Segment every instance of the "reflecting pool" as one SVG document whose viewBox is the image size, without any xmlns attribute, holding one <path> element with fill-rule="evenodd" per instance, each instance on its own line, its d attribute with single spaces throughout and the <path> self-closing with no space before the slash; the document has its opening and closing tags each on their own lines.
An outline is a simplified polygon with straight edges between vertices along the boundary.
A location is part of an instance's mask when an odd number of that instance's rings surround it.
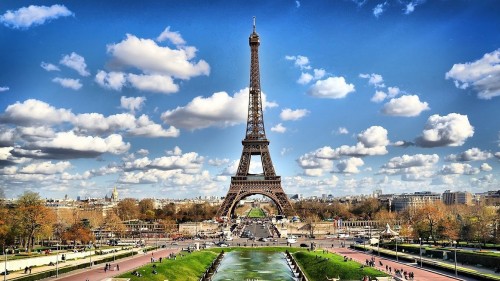
<svg viewBox="0 0 500 281">
<path fill-rule="evenodd" d="M 286 260 L 284 253 L 278 252 L 268 252 L 255 250 L 257 251 L 234 251 L 225 253 L 217 272 L 213 277 L 212 281 L 232 280 L 247 281 L 282 280 L 291 281 L 296 280 Z"/>
</svg>

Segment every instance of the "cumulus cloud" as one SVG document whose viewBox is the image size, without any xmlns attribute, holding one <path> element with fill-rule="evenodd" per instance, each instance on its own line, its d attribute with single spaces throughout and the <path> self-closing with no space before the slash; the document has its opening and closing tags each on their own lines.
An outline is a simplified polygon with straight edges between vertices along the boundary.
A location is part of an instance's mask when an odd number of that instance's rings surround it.
<svg viewBox="0 0 500 281">
<path fill-rule="evenodd" d="M 79 79 L 65 78 L 61 78 L 57 77 L 53 79 L 52 80 L 52 81 L 61 85 L 62 87 L 71 89 L 75 90 L 79 90 L 82 86 Z"/>
<path fill-rule="evenodd" d="M 343 127 L 339 127 L 336 132 L 336 134 L 341 135 L 345 134 L 349 134 L 349 130 L 348 132 L 347 128 Z"/>
<path fill-rule="evenodd" d="M 40 149 L 44 152 L 50 153 L 61 157 L 66 158 L 65 154 L 70 155 L 81 155 L 81 157 L 94 157 L 104 153 L 121 154 L 126 152 L 130 147 L 130 143 L 123 142 L 122 136 L 117 134 L 113 134 L 105 138 L 89 136 L 79 136 L 70 130 L 69 132 L 58 132 L 54 138 L 50 140 L 38 141 L 33 143 L 36 149 Z"/>
<path fill-rule="evenodd" d="M 165 29 L 156 39 L 157 42 L 162 42 L 168 40 L 174 44 L 177 45 L 182 45 L 186 44 L 185 40 L 184 40 L 179 32 L 175 31 L 170 31 L 170 26 L 169 26 L 165 28 Z"/>
<path fill-rule="evenodd" d="M 319 158 L 313 153 L 307 153 L 307 154 L 300 156 L 296 161 L 300 167 L 304 170 L 304 175 L 313 177 L 317 177 L 321 176 L 326 172 L 331 171 L 333 167 L 333 163 L 330 159 Z"/>
<path fill-rule="evenodd" d="M 286 127 L 282 125 L 284 124 L 279 123 L 279 124 L 275 125 L 277 126 L 271 127 L 271 131 L 274 132 L 278 133 L 282 133 L 286 132 Z"/>
<path fill-rule="evenodd" d="M 304 85 L 307 84 L 312 81 L 314 77 L 310 73 L 306 73 L 302 72 L 301 75 L 297 81 L 297 83 Z"/>
<path fill-rule="evenodd" d="M 47 71 L 60 71 L 60 68 L 57 66 L 53 64 L 44 62 L 43 63 L 42 61 L 40 66 Z"/>
<path fill-rule="evenodd" d="M 4 114 L 0 118 L 2 121 L 19 125 L 48 124 L 55 124 L 63 122 L 68 122 L 72 120 L 74 116 L 71 110 L 63 109 L 58 109 L 42 101 L 34 99 L 28 99 L 22 103 L 18 102 L 7 107 Z"/>
<path fill-rule="evenodd" d="M 483 151 L 478 148 L 472 148 L 462 152 L 464 153 L 454 154 L 448 155 L 444 160 L 452 162 L 457 161 L 461 162 L 470 161 L 483 161 L 489 159 L 493 157 L 493 154 L 487 151 Z"/>
<path fill-rule="evenodd" d="M 108 72 L 108 73 L 102 70 L 99 70 L 96 75 L 95 77 L 95 81 L 102 87 L 108 89 L 114 90 L 121 91 L 122 87 L 124 87 L 126 82 L 126 74 L 122 72 Z"/>
<path fill-rule="evenodd" d="M 195 47 L 187 46 L 176 49 L 171 49 L 167 47 L 163 47 L 156 44 L 156 42 L 150 39 L 143 39 L 127 33 L 126 39 L 118 43 L 108 45 L 107 49 L 109 54 L 111 54 L 118 64 L 135 68 L 141 70 L 145 73 L 150 74 L 155 73 L 181 79 L 189 79 L 195 76 L 204 75 L 208 75 L 210 70 L 209 64 L 202 60 L 195 63 L 191 62 L 197 51 Z"/>
<path fill-rule="evenodd" d="M 146 98 L 144 97 L 128 97 L 122 96 L 120 100 L 120 107 L 128 110 L 133 113 L 135 113 L 135 111 L 141 110 L 141 109 L 144 105 Z"/>
<path fill-rule="evenodd" d="M 415 1 L 410 1 L 410 2 L 405 4 L 403 3 L 401 4 L 405 5 L 403 10 L 405 15 L 409 15 L 409 14 L 413 13 L 416 7 L 417 6 L 422 4 L 426 1 L 424 0 L 413 0 Z"/>
<path fill-rule="evenodd" d="M 344 98 L 350 93 L 354 92 L 355 88 L 353 84 L 349 84 L 346 82 L 344 77 L 330 77 L 323 80 L 319 80 L 308 90 L 308 94 L 313 97 L 322 98 L 339 99 Z"/>
<path fill-rule="evenodd" d="M 90 74 L 86 68 L 87 68 L 87 66 L 83 57 L 74 52 L 73 52 L 69 55 L 64 55 L 62 59 L 61 59 L 59 63 L 68 67 L 69 68 L 73 69 L 78 72 L 81 76 L 89 76 Z"/>
<path fill-rule="evenodd" d="M 364 165 L 364 161 L 360 158 L 356 157 L 351 157 L 351 158 L 340 160 L 338 164 L 336 166 L 340 173 L 351 174 L 356 174 L 360 172 L 358 168 Z"/>
<path fill-rule="evenodd" d="M 300 55 L 296 56 L 292 56 L 288 55 L 284 57 L 287 60 L 293 61 L 295 66 L 301 69 L 307 69 L 307 70 L 311 69 L 309 58 L 305 56 Z"/>
<path fill-rule="evenodd" d="M 298 109 L 294 110 L 287 108 L 286 108 L 282 110 L 280 114 L 280 118 L 285 121 L 291 121 L 289 120 L 295 121 L 299 120 L 305 116 L 309 114 L 309 111 L 305 109 Z"/>
<path fill-rule="evenodd" d="M 166 75 L 154 74 L 149 75 L 145 74 L 138 75 L 134 74 L 127 74 L 127 81 L 135 88 L 143 91 L 147 91 L 167 94 L 174 93 L 178 92 L 179 88 L 177 84 L 175 84 L 171 76 Z"/>
<path fill-rule="evenodd" d="M 368 79 L 368 83 L 373 86 L 377 88 L 384 88 L 385 86 L 384 81 L 382 75 L 373 73 L 371 74 L 359 74 L 360 79 L 361 78 Z"/>
<path fill-rule="evenodd" d="M 382 113 L 392 116 L 412 117 L 420 115 L 421 111 L 430 110 L 427 102 L 420 102 L 418 95 L 404 95 L 398 98 L 394 98 L 384 105 L 382 109 Z"/>
<path fill-rule="evenodd" d="M 209 159 L 208 162 L 209 165 L 218 167 L 221 166 L 225 165 L 229 163 L 229 159 L 225 158 L 223 159 L 216 158 L 214 159 Z"/>
<path fill-rule="evenodd" d="M 405 155 L 392 158 L 385 164 L 381 168 L 378 172 L 378 174 L 393 175 L 400 175 L 402 181 L 423 181 L 431 178 L 435 175 L 434 170 L 435 170 L 434 166 L 439 160 L 439 156 L 436 154 L 429 155 L 423 154 L 409 155 Z"/>
<path fill-rule="evenodd" d="M 461 89 L 465 89 L 472 87 L 477 93 L 479 99 L 490 99 L 500 95 L 500 48 L 490 53 L 486 53 L 481 59 L 471 62 L 454 64 L 450 70 L 445 75 L 446 79 L 453 79 L 456 87 Z"/>
<path fill-rule="evenodd" d="M 42 174 L 49 175 L 58 173 L 62 173 L 67 169 L 71 167 L 71 163 L 67 161 L 63 161 L 55 163 L 50 162 L 52 161 L 46 161 L 48 162 L 33 163 L 21 168 L 19 171 L 20 173 L 31 174 Z"/>
<path fill-rule="evenodd" d="M 422 135 L 415 140 L 416 145 L 423 147 L 459 146 L 463 145 L 468 138 L 473 136 L 474 132 L 474 127 L 469 122 L 467 115 L 463 115 L 455 113 L 451 113 L 443 117 L 437 114 L 436 114 L 429 117 L 422 133 Z"/>
<path fill-rule="evenodd" d="M 135 127 L 131 128 L 127 131 L 130 135 L 134 136 L 151 137 L 177 137 L 180 135 L 180 131 L 176 128 L 174 126 L 170 126 L 168 129 L 164 129 L 162 126 L 151 121 L 147 115 L 142 115 L 135 121 Z"/>
<path fill-rule="evenodd" d="M 174 126 L 178 128 L 184 128 L 192 130 L 210 127 L 225 127 L 232 126 L 246 122 L 247 118 L 249 89 L 245 88 L 231 96 L 224 92 L 218 92 L 209 97 L 196 97 L 185 106 L 164 112 L 161 116 L 162 120 L 166 123 Z M 262 92 L 262 103 L 263 109 L 275 106 L 275 104 L 266 101 L 266 95 Z"/>
<path fill-rule="evenodd" d="M 474 175 L 479 173 L 481 171 L 477 168 L 473 168 L 471 165 L 463 163 L 452 163 L 448 165 L 443 165 L 443 166 L 440 171 L 440 173 L 444 175 L 453 174 Z"/>
<path fill-rule="evenodd" d="M 397 87 L 388 87 L 387 90 L 387 92 L 385 92 L 381 90 L 377 90 L 374 95 L 371 99 L 372 102 L 380 103 L 386 99 L 391 99 L 395 97 L 401 93 L 400 89 Z"/>
<path fill-rule="evenodd" d="M 481 163 L 480 169 L 481 171 L 488 172 L 493 170 L 493 168 L 487 163 L 483 163 L 482 165 Z"/>
<path fill-rule="evenodd" d="M 0 16 L 0 20 L 5 26 L 18 29 L 23 28 L 28 28 L 33 25 L 34 26 L 43 24 L 48 21 L 62 17 L 70 16 L 74 14 L 63 5 L 57 5 L 57 4 L 49 7 L 45 6 L 39 6 L 31 5 L 27 7 L 23 7 L 15 11 L 9 10 Z"/>
</svg>

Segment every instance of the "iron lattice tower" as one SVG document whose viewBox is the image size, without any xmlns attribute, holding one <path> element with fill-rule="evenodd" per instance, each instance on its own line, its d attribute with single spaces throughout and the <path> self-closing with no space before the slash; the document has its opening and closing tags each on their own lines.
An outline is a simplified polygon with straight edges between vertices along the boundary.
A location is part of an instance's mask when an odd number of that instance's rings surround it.
<svg viewBox="0 0 500 281">
<path fill-rule="evenodd" d="M 231 183 L 230 188 L 217 214 L 218 217 L 228 217 L 232 216 L 236 205 L 240 200 L 252 195 L 259 194 L 263 195 L 271 199 L 276 204 L 279 214 L 284 215 L 293 215 L 293 208 L 282 188 L 281 183 L 281 177 L 276 175 L 275 170 L 270 155 L 268 146 L 270 142 L 266 137 L 264 125 L 261 93 L 259 63 L 258 48 L 260 44 L 259 36 L 256 32 L 255 19 L 254 16 L 253 31 L 249 38 L 249 43 L 251 51 L 250 80 L 248 115 L 245 139 L 242 141 L 243 149 L 236 175 L 231 177 Z M 251 158 L 260 154 L 263 172 L 262 174 L 249 174 Z"/>
</svg>

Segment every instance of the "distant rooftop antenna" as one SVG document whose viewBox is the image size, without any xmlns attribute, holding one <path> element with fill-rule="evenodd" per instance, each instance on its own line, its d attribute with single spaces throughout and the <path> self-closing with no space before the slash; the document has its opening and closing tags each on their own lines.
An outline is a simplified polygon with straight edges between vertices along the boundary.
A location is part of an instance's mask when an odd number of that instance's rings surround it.
<svg viewBox="0 0 500 281">
<path fill-rule="evenodd" d="M 256 18 L 257 17 L 253 16 L 253 33 L 257 32 L 256 31 Z"/>
</svg>

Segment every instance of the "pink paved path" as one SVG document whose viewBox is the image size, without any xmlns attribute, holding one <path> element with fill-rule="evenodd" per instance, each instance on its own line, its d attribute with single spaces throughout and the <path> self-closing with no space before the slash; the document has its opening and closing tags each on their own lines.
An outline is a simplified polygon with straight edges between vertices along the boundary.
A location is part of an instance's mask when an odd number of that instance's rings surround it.
<svg viewBox="0 0 500 281">
<path fill-rule="evenodd" d="M 112 268 L 118 264 L 120 268 L 120 272 L 115 271 L 111 270 L 111 271 L 104 272 L 104 264 L 95 265 L 90 269 L 84 269 L 71 272 L 62 276 L 58 278 L 50 278 L 46 280 L 73 281 L 100 281 L 114 276 L 144 265 L 150 263 L 152 255 L 156 259 L 161 257 L 166 258 L 171 252 L 177 253 L 181 249 L 164 249 L 159 251 L 149 252 L 145 254 L 139 254 L 131 258 L 122 259 L 110 264 Z"/>
<path fill-rule="evenodd" d="M 443 275 L 425 270 L 402 263 L 383 258 L 379 258 L 378 256 L 375 256 L 375 262 L 376 266 L 375 267 L 380 270 L 385 272 L 385 265 L 392 267 L 392 274 L 394 277 L 394 269 L 404 269 L 402 271 L 413 272 L 415 276 L 414 281 L 423 281 L 430 280 L 434 281 L 447 280 L 457 280 L 456 278 Z M 363 264 L 365 264 L 366 259 L 370 259 L 374 256 L 353 250 L 348 248 L 329 248 L 328 251 L 336 253 L 340 255 L 345 256 Z M 383 266 L 379 266 L 379 261 L 382 261 Z M 404 276 L 402 279 L 404 280 Z"/>
</svg>

